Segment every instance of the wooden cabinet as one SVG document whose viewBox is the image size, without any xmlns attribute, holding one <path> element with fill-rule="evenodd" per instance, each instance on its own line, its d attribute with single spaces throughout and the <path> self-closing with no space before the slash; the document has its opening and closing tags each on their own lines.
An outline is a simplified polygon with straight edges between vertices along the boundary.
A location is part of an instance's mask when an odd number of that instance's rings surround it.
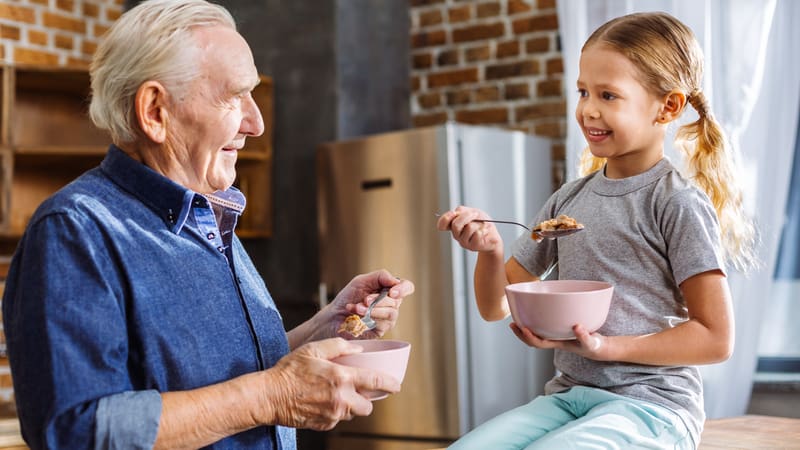
<svg viewBox="0 0 800 450">
<path fill-rule="evenodd" d="M 100 163 L 111 140 L 105 132 L 96 128 L 88 117 L 89 76 L 87 71 L 63 68 L 20 67 L 0 66 L 0 178 L 0 255 L 11 254 L 28 221 L 38 205 L 51 194 L 85 171 Z M 271 210 L 272 131 L 273 97 L 272 80 L 263 76 L 253 95 L 264 117 L 265 133 L 257 138 L 249 138 L 245 147 L 239 154 L 237 185 L 242 189 L 248 200 L 247 208 L 237 229 L 239 237 L 269 237 L 272 229 Z"/>
</svg>

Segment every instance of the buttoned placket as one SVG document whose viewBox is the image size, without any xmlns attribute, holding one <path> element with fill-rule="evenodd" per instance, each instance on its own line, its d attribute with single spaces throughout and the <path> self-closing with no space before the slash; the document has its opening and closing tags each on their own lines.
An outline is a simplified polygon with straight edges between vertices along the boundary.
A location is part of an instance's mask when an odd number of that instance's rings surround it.
<svg viewBox="0 0 800 450">
<path fill-rule="evenodd" d="M 192 205 L 192 209 L 195 221 L 199 231 L 221 254 L 225 255 L 226 251 L 217 223 L 215 215 L 207 200 L 199 195 L 195 195 Z"/>
</svg>

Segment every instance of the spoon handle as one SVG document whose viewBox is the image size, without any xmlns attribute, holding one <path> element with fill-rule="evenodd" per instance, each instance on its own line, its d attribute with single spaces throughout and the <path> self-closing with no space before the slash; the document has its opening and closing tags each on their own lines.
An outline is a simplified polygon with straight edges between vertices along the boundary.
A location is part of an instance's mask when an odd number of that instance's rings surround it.
<svg viewBox="0 0 800 450">
<path fill-rule="evenodd" d="M 474 222 L 488 222 L 506 224 L 511 224 L 519 226 L 529 231 L 531 230 L 529 227 L 521 223 L 516 222 L 512 221 L 499 220 L 489 219 L 475 219 Z"/>
</svg>

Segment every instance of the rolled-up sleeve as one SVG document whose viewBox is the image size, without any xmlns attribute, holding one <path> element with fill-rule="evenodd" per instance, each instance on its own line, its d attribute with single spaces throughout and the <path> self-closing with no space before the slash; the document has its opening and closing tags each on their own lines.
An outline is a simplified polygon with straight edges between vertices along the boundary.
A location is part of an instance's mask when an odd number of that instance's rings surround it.
<svg viewBox="0 0 800 450">
<path fill-rule="evenodd" d="M 161 410 L 161 395 L 153 389 L 148 391 L 126 392 L 105 397 L 99 400 L 96 414 L 95 449 L 99 450 L 124 449 L 151 449 L 154 445 L 158 429 Z"/>
</svg>

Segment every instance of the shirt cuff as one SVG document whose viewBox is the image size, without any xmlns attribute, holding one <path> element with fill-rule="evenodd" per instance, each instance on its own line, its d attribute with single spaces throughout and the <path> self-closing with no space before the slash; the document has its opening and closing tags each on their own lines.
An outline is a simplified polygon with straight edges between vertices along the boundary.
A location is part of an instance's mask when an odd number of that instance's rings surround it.
<svg viewBox="0 0 800 450">
<path fill-rule="evenodd" d="M 99 400 L 96 414 L 95 449 L 152 449 L 157 435 L 162 406 L 161 394 L 155 390 L 147 390 L 145 391 L 129 391 L 104 397 Z"/>
</svg>

